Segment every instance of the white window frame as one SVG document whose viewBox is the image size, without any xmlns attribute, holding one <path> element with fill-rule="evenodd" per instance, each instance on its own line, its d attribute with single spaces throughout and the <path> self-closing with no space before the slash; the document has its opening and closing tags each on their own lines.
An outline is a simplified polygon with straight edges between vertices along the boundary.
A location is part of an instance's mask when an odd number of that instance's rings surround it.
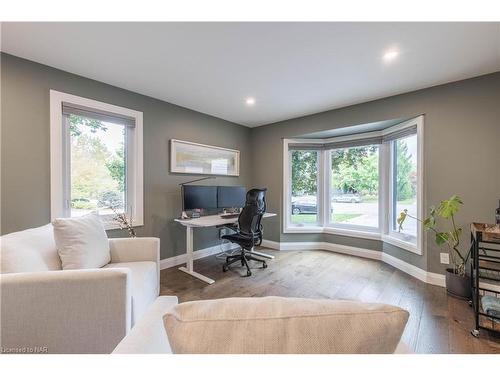
<svg viewBox="0 0 500 375">
<path fill-rule="evenodd" d="M 321 198 L 324 190 L 324 177 L 322 171 L 324 163 L 324 153 L 320 152 L 318 154 L 318 162 L 317 201 L 318 212 L 317 215 L 317 225 L 296 225 L 291 222 L 291 215 L 285 215 L 285 227 L 289 229 L 289 232 L 317 233 L 319 229 L 323 227 L 324 217 Z M 290 211 L 292 206 L 291 201 L 291 178 L 292 176 L 291 165 L 288 161 L 290 158 L 290 152 L 288 145 L 291 143 L 295 144 L 306 143 L 310 144 L 315 143 L 321 144 L 323 141 L 315 140 L 294 140 L 284 139 L 284 155 L 283 159 L 286 161 L 283 165 L 285 173 L 284 174 L 284 208 Z"/>
<path fill-rule="evenodd" d="M 291 166 L 289 154 L 289 146 L 293 145 L 300 149 L 300 144 L 320 144 L 351 141 L 372 137 L 383 136 L 415 126 L 417 127 L 417 217 L 422 219 L 424 211 L 424 192 L 423 188 L 424 170 L 424 117 L 422 115 L 380 131 L 338 137 L 326 139 L 283 139 L 283 146 L 283 210 L 284 214 L 283 227 L 283 233 L 327 233 L 360 238 L 380 240 L 419 255 L 424 253 L 424 235 L 422 223 L 417 222 L 417 239 L 416 244 L 405 241 L 391 234 L 390 226 L 391 220 L 391 201 L 390 180 L 392 168 L 390 161 L 390 154 L 389 143 L 379 144 L 379 214 L 378 227 L 366 227 L 351 225 L 330 223 L 329 217 L 330 209 L 330 170 L 329 166 L 330 154 L 329 150 L 319 151 L 321 160 L 319 173 L 318 196 L 318 225 L 312 226 L 299 226 L 291 223 Z"/>
<path fill-rule="evenodd" d="M 386 210 L 384 218 L 382 240 L 388 243 L 419 255 L 423 255 L 424 245 L 424 237 L 425 235 L 421 221 L 417 221 L 417 233 L 416 244 L 402 240 L 392 229 L 392 223 L 394 219 L 392 216 L 392 201 L 393 193 L 392 188 L 393 184 L 392 153 L 391 146 L 392 142 L 383 145 L 385 148 L 384 157 L 389 168 L 384 176 L 383 182 L 384 186 L 384 197 Z M 402 130 L 415 125 L 417 126 L 417 213 L 418 219 L 423 219 L 424 215 L 424 120 L 422 115 L 417 118 L 404 122 L 393 127 L 394 131 Z"/>
<path fill-rule="evenodd" d="M 382 226 L 382 222 L 380 213 L 381 207 L 381 193 L 380 195 L 381 185 L 380 175 L 381 171 L 380 154 L 380 147 L 383 145 L 377 145 L 379 148 L 379 164 L 378 162 L 379 176 L 378 209 L 378 218 L 376 227 L 356 225 L 330 222 L 330 217 L 326 216 L 325 219 L 325 228 L 329 230 L 329 233 L 337 234 L 346 233 L 360 233 L 369 238 L 375 238 L 380 239 L 380 234 Z M 327 194 L 324 196 L 329 198 L 324 200 L 325 210 L 331 211 L 330 192 L 331 186 L 329 182 L 331 181 L 331 150 L 326 150 L 324 154 L 328 162 L 328 166 L 325 170 Z M 330 139 L 331 143 L 347 141 L 350 140 L 340 136 L 338 140 Z M 349 146 L 344 149 L 350 148 Z"/>
<path fill-rule="evenodd" d="M 51 185 L 51 220 L 60 217 L 70 217 L 70 203 L 68 197 L 69 187 L 69 157 L 69 135 L 62 111 L 63 104 L 68 104 L 127 117 L 133 118 L 136 126 L 127 128 L 126 133 L 126 189 L 126 200 L 127 204 L 126 211 L 127 216 L 132 219 L 133 226 L 144 226 L 143 181 L 143 113 L 141 112 L 54 90 L 50 90 L 50 163 Z M 106 229 L 115 229 L 119 228 L 118 224 L 108 218 L 102 217 Z"/>
</svg>

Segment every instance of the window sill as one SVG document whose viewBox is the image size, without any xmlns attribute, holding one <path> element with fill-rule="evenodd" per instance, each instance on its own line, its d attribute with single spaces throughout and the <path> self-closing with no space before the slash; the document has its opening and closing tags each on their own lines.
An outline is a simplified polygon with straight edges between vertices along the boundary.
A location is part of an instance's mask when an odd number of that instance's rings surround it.
<svg viewBox="0 0 500 375">
<path fill-rule="evenodd" d="M 348 229 L 328 227 L 314 226 L 293 226 L 287 227 L 284 231 L 284 233 L 322 233 L 339 235 L 352 237 L 359 238 L 379 240 L 381 239 L 380 233 L 376 232 L 354 230 Z"/>
<path fill-rule="evenodd" d="M 113 221 L 104 221 L 103 219 L 103 225 L 106 231 L 109 230 L 117 230 L 121 229 L 118 223 L 117 223 Z M 143 224 L 141 223 L 133 223 L 132 227 L 135 228 L 143 226 Z M 124 230 L 126 230 L 125 228 Z"/>
<path fill-rule="evenodd" d="M 284 233 L 323 233 L 324 228 L 319 226 L 309 226 L 303 225 L 305 226 L 291 226 L 287 227 L 284 231 Z"/>
<path fill-rule="evenodd" d="M 282 233 L 286 233 L 308 234 L 315 233 L 319 234 L 322 233 L 345 236 L 373 240 L 379 240 L 418 255 L 422 255 L 421 249 L 416 245 L 393 237 L 388 235 L 375 232 L 352 230 L 340 228 L 313 226 L 306 226 L 300 227 L 287 227 Z"/>
<path fill-rule="evenodd" d="M 404 241 L 393 237 L 388 235 L 382 235 L 381 237 L 383 242 L 390 244 L 416 254 L 418 255 L 422 255 L 422 251 L 415 244 Z"/>
<path fill-rule="evenodd" d="M 352 229 L 348 229 L 335 227 L 326 227 L 323 229 L 323 233 L 339 235 L 352 237 L 359 238 L 375 240 L 381 240 L 381 236 L 379 232 L 365 231 L 356 230 Z"/>
</svg>

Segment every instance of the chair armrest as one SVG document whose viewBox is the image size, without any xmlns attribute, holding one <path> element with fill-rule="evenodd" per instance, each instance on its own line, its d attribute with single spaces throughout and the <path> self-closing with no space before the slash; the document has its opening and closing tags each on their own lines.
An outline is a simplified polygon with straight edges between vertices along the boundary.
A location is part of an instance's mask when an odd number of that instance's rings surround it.
<svg viewBox="0 0 500 375">
<path fill-rule="evenodd" d="M 158 278 L 157 283 L 159 293 L 160 275 L 160 239 L 153 237 L 138 237 L 136 238 L 115 238 L 109 239 L 110 252 L 111 258 L 111 263 L 133 262 L 146 261 L 152 261 L 156 263 L 157 273 Z"/>
<path fill-rule="evenodd" d="M 0 326 L 1 324 L 0 343 L 3 350 L 37 350 L 50 353 L 110 353 L 131 328 L 131 302 L 129 269 L 89 269 L 87 270 L 68 270 L 27 273 L 0 274 L 1 306 Z"/>
</svg>

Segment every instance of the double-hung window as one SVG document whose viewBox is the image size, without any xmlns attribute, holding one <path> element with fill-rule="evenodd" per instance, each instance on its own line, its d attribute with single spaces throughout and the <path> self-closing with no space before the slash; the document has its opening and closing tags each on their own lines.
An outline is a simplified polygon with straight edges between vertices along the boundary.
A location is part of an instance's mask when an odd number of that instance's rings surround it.
<svg viewBox="0 0 500 375">
<path fill-rule="evenodd" d="M 423 129 L 421 119 L 410 126 L 388 134 L 384 137 L 386 145 L 388 170 L 386 183 L 387 187 L 387 209 L 385 231 L 382 238 L 387 242 L 414 252 L 420 253 L 423 245 L 422 224 L 413 217 L 423 218 Z M 405 209 L 410 215 L 405 221 L 404 227 L 400 230 L 396 220 L 399 215 Z"/>
<path fill-rule="evenodd" d="M 142 129 L 142 113 L 128 109 L 51 90 L 51 217 L 75 217 L 97 211 L 108 229 L 115 227 L 112 217 L 118 213 L 125 213 L 132 221 L 133 226 L 143 225 Z"/>
<path fill-rule="evenodd" d="M 290 195 L 291 209 L 291 223 L 297 226 L 306 227 L 317 226 L 320 221 L 320 208 L 319 201 L 320 183 L 319 179 L 320 153 L 314 149 L 309 149 L 303 150 L 299 149 L 289 149 L 289 156 L 292 162 L 290 164 L 290 182 L 291 190 Z"/>
<path fill-rule="evenodd" d="M 284 139 L 284 207 L 285 211 L 284 232 L 322 232 L 382 240 L 416 253 L 422 253 L 422 233 L 418 220 L 408 218 L 403 230 L 399 230 L 396 220 L 402 210 L 407 210 L 410 215 L 417 217 L 422 216 L 423 116 L 416 118 L 385 129 L 362 134 L 324 139 Z"/>
<path fill-rule="evenodd" d="M 377 231 L 379 227 L 379 144 L 370 144 L 370 145 L 335 148 L 328 151 L 329 163 L 330 167 L 327 171 L 330 191 L 328 204 L 330 209 L 327 226 L 356 230 Z"/>
</svg>

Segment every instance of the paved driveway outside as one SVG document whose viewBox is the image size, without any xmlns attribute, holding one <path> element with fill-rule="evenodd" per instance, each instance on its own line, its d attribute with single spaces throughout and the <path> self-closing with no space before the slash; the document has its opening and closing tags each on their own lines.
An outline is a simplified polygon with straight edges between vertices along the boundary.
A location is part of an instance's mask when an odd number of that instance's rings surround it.
<svg viewBox="0 0 500 375">
<path fill-rule="evenodd" d="M 332 208 L 334 213 L 356 214 L 361 215 L 344 221 L 342 223 L 348 224 L 368 226 L 378 226 L 378 202 L 362 202 L 360 203 L 332 203 Z M 404 233 L 412 234 L 416 233 L 417 223 L 415 219 L 407 218 L 404 224 Z M 417 208 L 416 210 L 416 205 L 406 204 L 397 204 L 397 214 L 404 209 L 408 209 L 409 214 L 416 216 Z"/>
</svg>

